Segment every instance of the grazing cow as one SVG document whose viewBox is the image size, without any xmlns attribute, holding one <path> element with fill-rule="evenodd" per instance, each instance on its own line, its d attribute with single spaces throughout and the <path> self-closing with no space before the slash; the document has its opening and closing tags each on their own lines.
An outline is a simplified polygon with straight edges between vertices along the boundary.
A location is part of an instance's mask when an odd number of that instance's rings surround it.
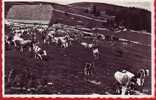
<svg viewBox="0 0 156 100">
<path fill-rule="evenodd" d="M 34 52 L 36 60 L 37 59 L 43 60 L 43 59 L 47 60 L 46 57 L 47 59 L 47 54 L 46 50 L 42 50 L 38 45 L 34 44 L 33 47 Z"/>
<path fill-rule="evenodd" d="M 22 52 L 24 51 L 24 48 L 28 48 L 29 52 L 31 52 L 32 48 L 32 41 L 30 40 L 25 40 L 23 41 L 16 41 L 16 43 L 17 47 L 21 50 L 19 51 Z"/>
<path fill-rule="evenodd" d="M 28 48 L 30 52 L 32 50 L 32 46 L 33 44 L 32 40 L 24 40 L 24 39 L 19 36 L 21 35 L 16 35 L 15 33 L 15 37 L 14 35 L 12 42 L 13 41 L 15 48 L 19 48 L 21 53 L 22 51 L 23 53 L 24 48 Z"/>
<path fill-rule="evenodd" d="M 24 48 L 28 48 L 29 52 L 31 52 L 32 48 L 33 45 L 32 40 L 23 40 L 25 41 L 21 41 L 20 45 L 21 49 L 21 52 L 23 52 Z"/>
<path fill-rule="evenodd" d="M 140 90 L 138 91 L 142 92 L 142 90 L 144 83 L 145 77 L 149 75 L 149 70 L 141 69 L 140 69 L 137 74 L 138 75 L 135 75 L 132 73 L 128 71 L 124 70 L 121 72 L 119 71 L 115 72 L 114 76 L 117 81 L 121 86 L 122 87 L 121 90 L 121 94 L 122 94 L 124 95 L 129 93 L 130 95 L 132 90 L 133 91 Z"/>
<path fill-rule="evenodd" d="M 130 81 L 132 78 L 132 77 L 136 76 L 134 74 L 128 71 L 125 70 L 121 72 L 119 71 L 115 72 L 114 76 L 118 83 L 122 86 L 121 90 L 121 94 L 124 95 L 126 94 L 127 90 L 127 86 L 129 85 Z"/>
</svg>

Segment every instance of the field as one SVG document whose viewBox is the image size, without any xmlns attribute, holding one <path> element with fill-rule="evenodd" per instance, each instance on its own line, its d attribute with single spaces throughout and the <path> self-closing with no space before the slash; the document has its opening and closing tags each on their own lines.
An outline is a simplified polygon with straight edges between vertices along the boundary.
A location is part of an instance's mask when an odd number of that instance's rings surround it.
<svg viewBox="0 0 156 100">
<path fill-rule="evenodd" d="M 92 51 L 83 47 L 76 41 L 72 42 L 72 46 L 68 48 L 61 48 L 53 44 L 49 45 L 44 45 L 41 41 L 41 47 L 47 51 L 48 56 L 48 60 L 44 61 L 36 60 L 30 52 L 20 53 L 17 49 L 13 49 L 5 51 L 5 82 L 6 94 L 21 94 L 25 93 L 32 94 L 95 94 L 93 93 L 100 94 L 105 94 L 105 92 L 112 92 L 113 86 L 116 82 L 114 78 L 114 74 L 117 70 L 121 70 L 125 69 L 131 72 L 136 73 L 141 68 L 146 68 L 151 69 L 151 46 L 147 46 L 146 44 L 142 45 L 131 42 L 129 42 L 125 45 L 122 41 L 112 41 L 100 40 L 96 42 L 101 46 L 99 46 L 100 54 L 100 60 L 94 60 L 92 55 Z M 94 63 L 95 69 L 93 76 L 89 77 L 89 79 L 95 82 L 87 81 L 88 77 L 83 74 L 83 69 L 86 62 Z M 136 40 L 140 43 L 142 38 L 143 39 L 150 35 L 139 33 L 130 32 L 135 35 L 132 37 L 126 37 Z M 145 93 L 150 94 L 151 85 L 151 79 L 149 76 L 145 81 L 145 85 L 144 87 Z M 80 40 L 86 41 L 90 42 L 90 39 L 86 38 L 80 38 Z M 12 78 L 8 79 L 10 71 L 13 73 Z M 120 32 L 119 36 L 123 37 L 127 34 Z M 38 40 L 42 40 L 39 37 Z"/>
</svg>

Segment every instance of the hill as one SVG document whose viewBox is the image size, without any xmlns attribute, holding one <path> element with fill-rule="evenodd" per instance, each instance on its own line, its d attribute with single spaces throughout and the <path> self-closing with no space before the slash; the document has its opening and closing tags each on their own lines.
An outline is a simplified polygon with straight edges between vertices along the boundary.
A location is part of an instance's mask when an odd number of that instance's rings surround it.
<svg viewBox="0 0 156 100">
<path fill-rule="evenodd" d="M 44 20 L 49 21 L 50 26 L 55 23 L 61 23 L 69 25 L 79 25 L 90 28 L 99 27 L 110 28 L 114 28 L 120 26 L 124 26 L 127 28 L 135 30 L 145 30 L 149 32 L 151 32 L 151 12 L 147 10 L 136 8 L 131 8 L 101 3 L 83 2 L 70 4 L 68 5 L 63 5 L 54 3 L 44 2 L 37 2 L 27 3 L 23 2 L 25 3 L 11 4 L 13 5 L 8 12 L 7 17 L 5 18 L 9 19 L 28 20 Z"/>
<path fill-rule="evenodd" d="M 116 19 L 115 20 L 118 25 L 121 24 L 127 27 L 128 28 L 136 30 L 147 30 L 149 33 L 151 30 L 151 12 L 147 10 L 133 7 L 129 7 L 129 8 L 127 7 L 119 6 L 108 4 L 101 3 L 85 2 L 79 2 L 81 3 L 76 3 L 70 4 L 70 5 L 78 7 L 89 8 L 94 7 L 95 10 L 97 10 L 93 12 L 95 13 L 99 13 L 105 11 L 106 14 L 112 16 L 116 16 Z M 97 15 L 100 16 L 100 14 Z"/>
</svg>

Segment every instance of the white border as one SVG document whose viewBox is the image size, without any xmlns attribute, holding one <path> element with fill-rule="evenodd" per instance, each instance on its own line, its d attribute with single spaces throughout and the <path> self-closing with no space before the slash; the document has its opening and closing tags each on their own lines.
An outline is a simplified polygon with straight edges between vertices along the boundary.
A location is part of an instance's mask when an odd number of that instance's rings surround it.
<svg viewBox="0 0 156 100">
<path fill-rule="evenodd" d="M 25 98 L 42 98 L 40 97 L 47 98 L 154 98 L 155 86 L 154 88 L 155 84 L 155 76 L 154 78 L 155 74 L 155 51 L 154 53 L 155 49 L 154 47 L 155 37 L 155 32 L 154 28 L 155 26 L 154 21 L 155 23 L 154 14 L 155 14 L 154 9 L 154 0 L 150 0 L 151 2 L 151 8 L 152 16 L 151 17 L 152 21 L 151 26 L 152 30 L 151 28 L 152 33 L 151 33 L 152 38 L 151 42 L 152 48 L 151 47 L 152 55 L 151 53 L 152 64 L 151 68 L 152 76 L 151 84 L 152 88 L 152 94 L 150 95 L 97 95 L 99 94 L 91 95 L 56 95 L 58 94 L 54 95 L 55 94 L 51 95 L 31 95 L 27 94 L 23 95 L 6 95 L 4 91 L 5 89 L 4 81 L 4 77 L 5 73 L 4 75 L 5 70 L 4 68 L 5 64 L 4 61 L 5 59 L 3 59 L 4 58 L 6 58 L 5 57 L 4 53 L 5 55 L 4 39 L 4 23 L 5 19 L 4 14 L 4 2 L 7 1 L 27 1 L 25 0 L 2 0 L 2 48 L 3 46 L 2 50 L 2 77 L 3 77 L 2 80 L 2 96 L 6 98 L 14 97 Z M 28 2 L 33 1 L 39 1 L 48 2 L 48 0 L 27 0 Z M 51 1 L 49 0 L 49 2 L 53 2 Z M 139 0 L 142 1 L 144 0 Z M 124 0 L 123 1 L 124 3 Z"/>
</svg>

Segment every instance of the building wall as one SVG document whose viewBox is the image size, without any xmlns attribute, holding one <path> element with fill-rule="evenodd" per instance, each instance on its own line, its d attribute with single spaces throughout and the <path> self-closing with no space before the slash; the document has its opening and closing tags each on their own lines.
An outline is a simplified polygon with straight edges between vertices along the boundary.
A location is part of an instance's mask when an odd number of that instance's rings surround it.
<svg viewBox="0 0 156 100">
<path fill-rule="evenodd" d="M 37 4 L 31 5 L 27 4 L 24 4 L 20 5 L 14 5 L 10 8 L 8 12 L 7 11 L 6 19 L 21 20 L 32 20 L 41 21 L 45 21 L 49 23 L 49 22 L 51 18 L 53 7 L 49 4 Z"/>
</svg>

